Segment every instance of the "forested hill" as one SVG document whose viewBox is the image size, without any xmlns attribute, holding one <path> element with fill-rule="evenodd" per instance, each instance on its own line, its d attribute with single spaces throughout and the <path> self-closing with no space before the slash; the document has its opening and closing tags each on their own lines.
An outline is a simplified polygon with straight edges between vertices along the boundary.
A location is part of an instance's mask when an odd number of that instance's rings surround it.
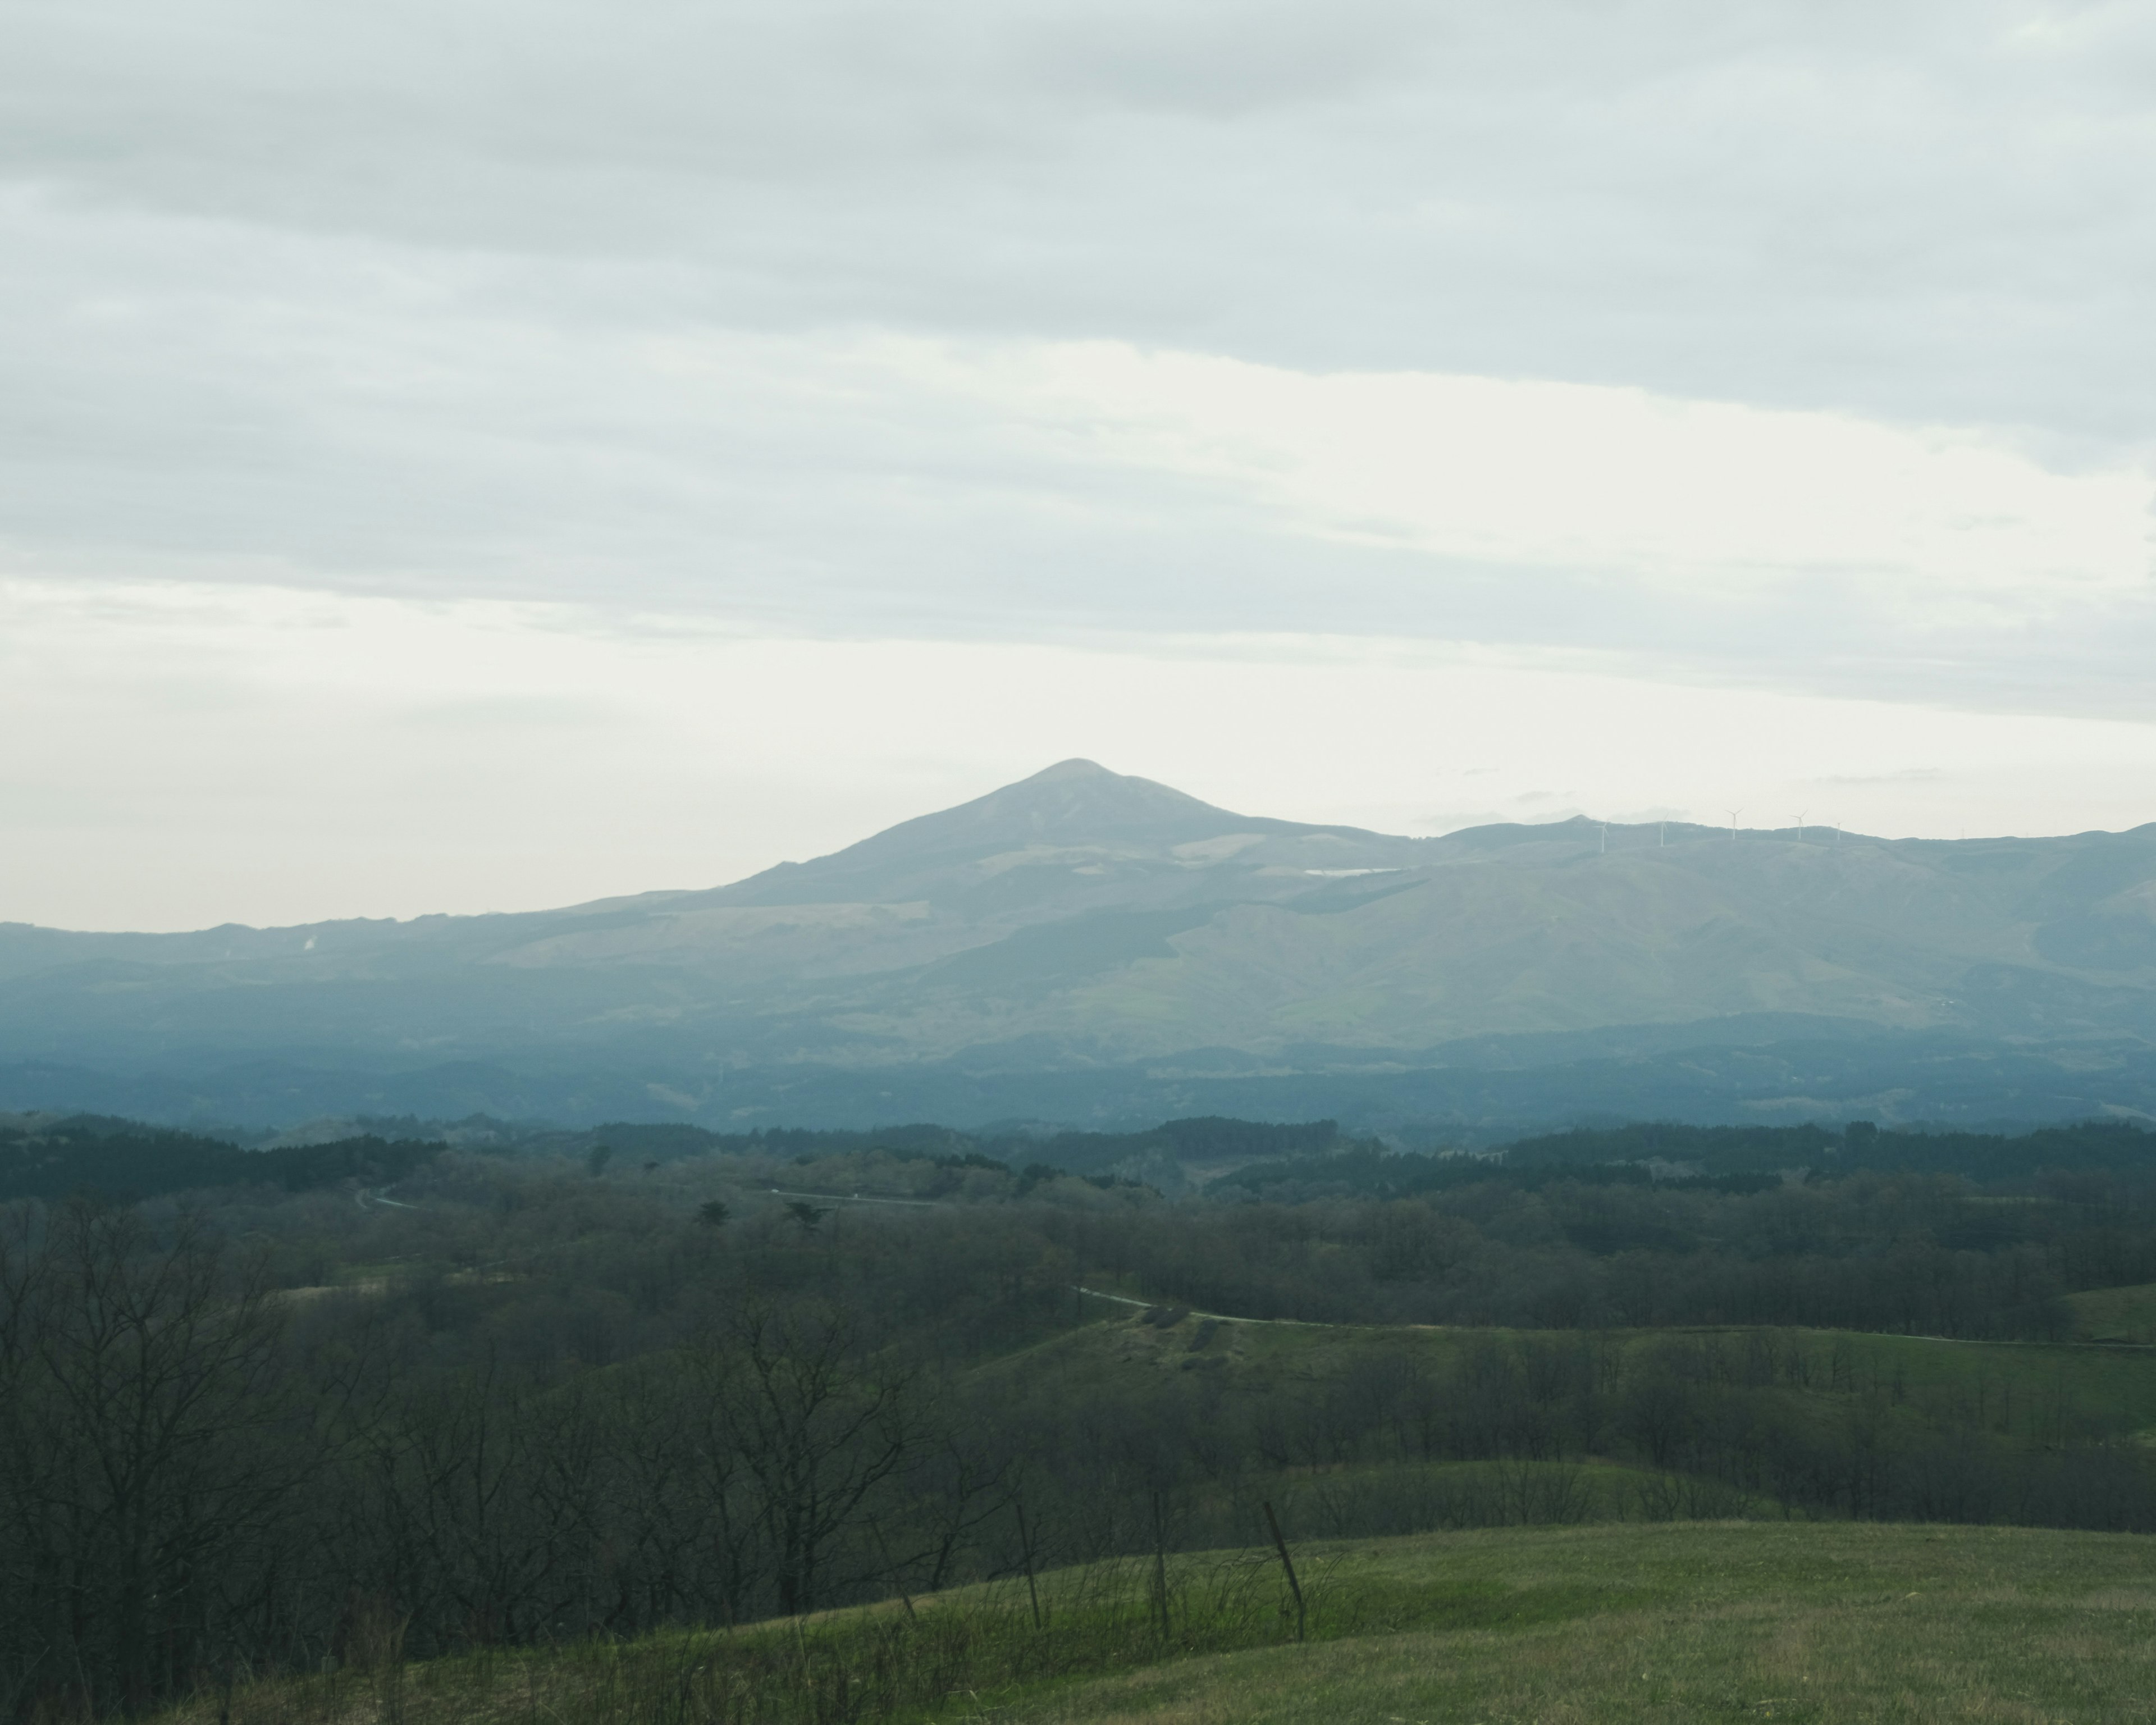
<svg viewBox="0 0 2156 1725">
<path fill-rule="evenodd" d="M 1129 1133 L 976 1132 L 922 1124 L 855 1132 L 782 1128 L 721 1134 L 691 1127 L 622 1123 L 533 1140 L 535 1147 L 578 1156 L 602 1143 L 636 1162 L 706 1155 L 972 1159 L 1016 1170 L 1039 1164 L 1081 1175 L 1115 1173 L 1175 1195 L 1199 1186 L 1217 1196 L 1293 1189 L 1301 1193 L 1404 1196 L 1487 1183 L 1537 1188 L 1563 1181 L 1749 1191 L 1866 1173 L 1948 1175 L 1977 1186 L 2026 1184 L 2049 1173 L 2103 1173 L 2156 1180 L 2156 1132 L 2133 1122 L 2092 1121 L 2021 1132 L 1880 1129 L 1871 1122 L 1733 1128 L 1654 1122 L 1536 1136 L 1478 1153 L 1396 1151 L 1374 1138 L 1347 1133 L 1332 1120 L 1277 1124 L 1211 1117 L 1174 1120 Z"/>
<path fill-rule="evenodd" d="M 2016 1522 L 2148 1532 L 2156 1520 L 2156 1133 L 2104 1125 L 2017 1137 L 1813 1129 L 1712 1134 L 1651 1126 L 1537 1140 L 1496 1157 L 1393 1155 L 1322 1120 L 1285 1126 L 1183 1118 L 1138 1134 L 706 1132 L 676 1127 L 522 1134 L 464 1122 L 451 1144 L 366 1137 L 264 1150 L 83 1118 L 1 1121 L 0 1168 L 59 1202 L 0 1202 L 0 1712 L 27 1718 L 139 1717 L 203 1685 L 200 1718 L 295 1717 L 234 1711 L 217 1672 L 378 1673 L 386 1659 L 574 1645 L 603 1661 L 624 1636 L 799 1615 L 889 1598 L 883 1625 L 935 1624 L 919 1597 L 962 1581 L 1019 1578 L 1122 1558 L 1153 1588 L 1173 1554 L 1246 1545 L 1583 1518 Z M 75 1190 L 187 1181 L 204 1189 L 141 1205 L 70 1200 Z M 786 1719 L 861 1718 L 850 1675 Z M 1168 1157 L 1191 1190 L 1178 1199 L 1118 1169 Z M 1252 1572 L 1204 1558 L 1214 1597 L 1237 1596 Z M 641 1706 L 583 1717 L 679 1717 L 671 1689 Z M 397 1717 L 379 1692 L 346 1689 L 367 1718 Z M 1048 1156 L 1109 1166 L 1086 1178 L 1057 1172 Z"/>
<path fill-rule="evenodd" d="M 295 1717 L 224 1707 L 218 1670 L 370 1678 L 388 1653 L 423 1658 L 572 1645 L 603 1661 L 624 1636 L 798 1615 L 784 1645 L 836 1606 L 889 1599 L 882 1625 L 935 1624 L 921 1594 L 993 1577 L 1037 1627 L 1022 1577 L 1081 1563 L 1157 1579 L 1177 1550 L 1203 1553 L 1209 1596 L 1239 1597 L 1255 1572 L 1217 1554 L 1281 1534 L 1290 1543 L 1581 1518 L 2019 1522 L 2147 1533 L 2156 1523 L 2156 1185 L 2132 1127 L 1965 1144 L 2030 1177 L 1979 1184 L 1927 1173 L 1711 1173 L 1715 1167 L 1935 1150 L 1914 1134 L 1782 1133 L 1717 1140 L 1659 1128 L 1577 1137 L 1502 1158 L 1383 1156 L 1367 1143 L 1311 1157 L 1327 1126 L 1241 1128 L 1219 1120 L 1161 1129 L 1205 1151 L 1271 1142 L 1274 1164 L 1464 1179 L 1420 1194 L 1209 1184 L 1181 1201 L 1111 1174 L 1078 1179 L 999 1160 L 995 1140 L 920 1127 L 880 1135 L 766 1133 L 675 1143 L 561 1135 L 490 1154 L 441 1144 L 386 1192 L 300 1191 L 259 1178 L 171 1203 L 0 1204 L 0 1694 L 23 1718 L 139 1717 L 203 1685 L 200 1718 Z M 374 1181 L 393 1144 L 290 1146 L 264 1153 L 80 1121 L 13 1122 L 13 1149 L 148 1160 L 220 1178 L 234 1166 Z M 848 1666 L 809 1711 L 757 1718 L 861 1717 Z M 352 1686 L 325 1718 L 396 1717 L 380 1692 Z M 672 1688 L 637 1707 L 567 1717 L 680 1717 Z"/>
<path fill-rule="evenodd" d="M 401 1122 L 405 1134 L 392 1138 L 367 1129 L 319 1142 L 249 1149 L 228 1140 L 104 1117 L 0 1117 L 0 1202 L 28 1197 L 50 1201 L 83 1192 L 117 1201 L 237 1186 L 272 1186 L 294 1193 L 349 1182 L 362 1187 L 391 1184 L 443 1153 L 450 1139 L 505 1154 L 566 1158 L 592 1168 L 651 1169 L 688 1158 L 782 1159 L 805 1164 L 847 1158 L 1024 1172 L 1116 1180 L 1180 1193 L 1190 1184 L 1185 1168 L 1203 1173 L 1260 1158 L 1314 1155 L 1348 1146 L 1333 1121 L 1281 1124 L 1199 1117 L 1129 1133 L 968 1132 L 927 1123 L 862 1131 L 776 1128 L 725 1134 L 689 1126 L 620 1122 L 579 1133 L 477 1122 L 445 1129 Z"/>
<path fill-rule="evenodd" d="M 1337 1153 L 1255 1161 L 1225 1176 L 1221 1187 L 1268 1194 L 1409 1196 L 1493 1183 L 1533 1189 L 1564 1182 L 1747 1192 L 1864 1173 L 1953 1176 L 1977 1186 L 2026 1186 L 2045 1176 L 2120 1175 L 2143 1181 L 2156 1178 L 2156 1132 L 2129 1122 L 2089 1122 L 2010 1134 L 1932 1130 L 1885 1131 L 1860 1121 L 1837 1130 L 1811 1124 L 1792 1127 L 1712 1127 L 1662 1122 L 1574 1131 L 1523 1139 L 1484 1155 L 1392 1154 L 1373 1143 L 1351 1144 Z"/>
<path fill-rule="evenodd" d="M 350 1180 L 372 1186 L 394 1182 L 441 1153 L 440 1142 L 386 1141 L 373 1135 L 251 1152 L 225 1141 L 114 1119 L 77 1117 L 54 1121 L 0 1121 L 0 1201 L 26 1197 L 52 1200 L 84 1191 L 116 1199 L 136 1199 L 181 1191 L 264 1183 L 295 1193 Z"/>
<path fill-rule="evenodd" d="M 2008 1134 L 1938 1129 L 1882 1131 L 1870 1122 L 1851 1122 L 1838 1132 L 1812 1124 L 1791 1128 L 1719 1127 L 1650 1122 L 1609 1129 L 1584 1129 L 1525 1139 L 1509 1146 L 1503 1158 L 1509 1168 L 1559 1170 L 1596 1164 L 1625 1163 L 1651 1167 L 1666 1178 L 1695 1173 L 1711 1176 L 1774 1173 L 1831 1176 L 1862 1171 L 1950 1174 L 1979 1183 L 2029 1179 L 2048 1170 L 2087 1170 L 2156 1175 L 2156 1132 L 2134 1121 L 2089 1121 Z"/>
<path fill-rule="evenodd" d="M 1123 1133 L 959 1129 L 926 1122 L 860 1131 L 775 1128 L 726 1133 L 687 1125 L 621 1122 L 578 1132 L 477 1122 L 445 1129 L 409 1122 L 395 1138 L 377 1129 L 261 1149 L 123 1120 L 86 1116 L 50 1119 L 0 1117 L 0 1201 L 93 1192 L 121 1200 L 228 1186 L 265 1185 L 295 1193 L 340 1183 L 388 1186 L 443 1153 L 448 1138 L 509 1154 L 562 1158 L 599 1171 L 653 1170 L 690 1158 L 857 1168 L 928 1163 L 950 1169 L 993 1169 L 1029 1180 L 1065 1174 L 1143 1186 L 1171 1198 L 1203 1192 L 1215 1199 L 1418 1196 L 1490 1184 L 1534 1190 L 1563 1183 L 1748 1193 L 1864 1173 L 1949 1175 L 1975 1187 L 2034 1190 L 2038 1181 L 2118 1176 L 2130 1182 L 2156 1180 L 2156 1132 L 2128 1122 L 2088 1122 L 2017 1133 L 1881 1130 L 1862 1121 L 1840 1127 L 1705 1127 L 1659 1122 L 1532 1137 L 1484 1153 L 1398 1152 L 1327 1120 L 1282 1123 L 1202 1116 Z"/>
</svg>

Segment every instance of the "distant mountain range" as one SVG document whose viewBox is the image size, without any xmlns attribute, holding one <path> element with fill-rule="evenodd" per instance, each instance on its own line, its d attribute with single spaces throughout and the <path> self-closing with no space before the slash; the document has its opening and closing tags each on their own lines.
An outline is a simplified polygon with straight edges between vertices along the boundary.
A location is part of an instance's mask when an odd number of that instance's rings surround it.
<svg viewBox="0 0 2156 1725">
<path fill-rule="evenodd" d="M 1484 827 L 1428 839 L 1239 815 L 1147 781 L 1071 760 L 963 806 L 906 822 L 834 855 L 708 891 L 652 893 L 547 912 L 150 935 L 79 933 L 0 924 L 0 1107 L 95 1106 L 173 1120 L 277 1120 L 321 1112 L 492 1113 L 838 1124 L 927 1116 L 963 1124 L 1019 1115 L 1091 1122 L 1207 1111 L 1397 1122 L 1460 1135 L 1589 1117 L 2045 1119 L 2104 1111 L 2156 1114 L 2156 826 L 2061 838 L 1892 842 L 1846 834 L 1570 823 Z"/>
</svg>

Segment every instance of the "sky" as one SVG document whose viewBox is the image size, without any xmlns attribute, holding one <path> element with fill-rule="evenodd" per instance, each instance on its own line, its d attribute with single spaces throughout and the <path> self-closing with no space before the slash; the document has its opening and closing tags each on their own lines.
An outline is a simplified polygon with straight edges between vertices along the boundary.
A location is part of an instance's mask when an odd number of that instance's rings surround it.
<svg viewBox="0 0 2156 1725">
<path fill-rule="evenodd" d="M 675 3 L 3 0 L 0 40 L 0 920 L 110 929 L 519 909 L 735 879 L 1082 755 L 1250 813 L 1431 834 L 1491 819 L 1826 820 L 1892 836 L 2069 832 L 2156 819 L 2156 9 L 2144 5 L 1616 0 L 1471 3 Z"/>
</svg>

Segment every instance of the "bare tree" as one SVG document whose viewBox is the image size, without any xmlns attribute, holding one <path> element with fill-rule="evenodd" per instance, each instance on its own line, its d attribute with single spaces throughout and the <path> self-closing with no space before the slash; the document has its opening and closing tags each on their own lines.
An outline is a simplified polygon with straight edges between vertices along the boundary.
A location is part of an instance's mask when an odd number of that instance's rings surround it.
<svg viewBox="0 0 2156 1725">
<path fill-rule="evenodd" d="M 713 1424 L 756 1488 L 754 1516 L 775 1567 L 778 1609 L 788 1615 L 814 1609 L 834 1579 L 826 1573 L 840 1537 L 867 1524 L 873 1493 L 906 1467 L 915 1435 L 907 1394 L 911 1374 L 867 1351 L 852 1315 L 834 1305 L 811 1303 L 746 1308 L 726 1328 L 721 1345 L 732 1368 L 715 1384 Z"/>
<path fill-rule="evenodd" d="M 13 1637 L 27 1641 L 8 1662 L 36 1686 L 73 1690 L 80 1706 L 142 1708 L 213 1659 L 234 1602 L 219 1589 L 229 1553 L 264 1538 L 305 1467 L 304 1449 L 280 1424 L 291 1409 L 278 1374 L 279 1312 L 256 1271 L 231 1266 L 213 1235 L 185 1214 L 162 1240 L 135 1210 L 78 1200 L 55 1214 L 41 1239 L 32 1212 L 18 1211 L 0 1245 L 0 1508 L 8 1517 L 0 1563 Z"/>
</svg>

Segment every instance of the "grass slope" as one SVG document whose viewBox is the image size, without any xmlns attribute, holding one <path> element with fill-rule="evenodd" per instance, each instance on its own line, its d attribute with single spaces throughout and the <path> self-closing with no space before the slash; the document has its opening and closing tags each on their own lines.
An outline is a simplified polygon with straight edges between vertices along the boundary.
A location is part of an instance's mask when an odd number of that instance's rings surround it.
<svg viewBox="0 0 2156 1725">
<path fill-rule="evenodd" d="M 1332 1722 L 1732 1720 L 2095 1722 L 2148 1718 L 2156 1684 L 2156 1581 L 2147 1543 L 2130 1537 L 2020 1529 L 1771 1522 L 1611 1526 L 1465 1534 L 1306 1548 L 1299 1555 L 1311 1604 L 1309 1643 L 1295 1644 L 1279 1567 L 1269 1553 L 1204 1553 L 1172 1561 L 1163 1604 L 1147 1563 L 1041 1577 L 1039 1622 L 1023 1583 L 742 1631 L 676 1634 L 622 1646 L 593 1645 L 525 1655 L 483 1654 L 406 1668 L 391 1662 L 214 1695 L 168 1716 L 169 1725 L 268 1725 L 271 1720 L 346 1725 L 550 1719 L 563 1725 L 878 1721 L 1019 1725 L 1212 1725 Z"/>
<path fill-rule="evenodd" d="M 1287 1722 L 1862 1720 L 2103 1721 L 2148 1718 L 2156 1665 L 2156 1584 L 2145 1543 L 2130 1538 L 2007 1529 L 1920 1528 L 1851 1523 L 1576 1528 L 1389 1543 L 1356 1554 L 1343 1585 L 1444 1580 L 1520 1599 L 1525 1609 L 1503 1621 L 1365 1635 L 1309 1646 L 1280 1646 L 1163 1664 L 1013 1702 L 1002 1717 L 1064 1725 L 1287 1725 Z"/>
<path fill-rule="evenodd" d="M 2097 1343 L 2145 1346 L 2156 1343 L 2156 1285 L 2142 1285 L 2097 1290 L 2067 1296 L 2065 1301 L 2076 1319 L 2076 1333 L 2084 1340 Z"/>
<path fill-rule="evenodd" d="M 1009 1374 L 1019 1389 L 1030 1375 L 1104 1392 L 1184 1374 L 1215 1373 L 1229 1399 L 1265 1399 L 1290 1387 L 1346 1377 L 1373 1360 L 1409 1351 L 1433 1371 L 1451 1370 L 1467 1351 L 1522 1341 L 1537 1348 L 1611 1349 L 1629 1362 L 1709 1351 L 1730 1372 L 1760 1371 L 1785 1386 L 1792 1412 L 1825 1417 L 1857 1397 L 1877 1394 L 1912 1410 L 1948 1413 L 2003 1434 L 2046 1442 L 2108 1440 L 2156 1430 L 2156 1347 L 1973 1341 L 1869 1332 L 1727 1326 L 1583 1332 L 1255 1322 L 1187 1313 L 1171 1324 L 1122 1317 L 1073 1330 L 983 1368 L 988 1375 Z M 2156 1287 L 2072 1296 L 2077 1312 L 2092 1331 L 2156 1332 Z"/>
</svg>

